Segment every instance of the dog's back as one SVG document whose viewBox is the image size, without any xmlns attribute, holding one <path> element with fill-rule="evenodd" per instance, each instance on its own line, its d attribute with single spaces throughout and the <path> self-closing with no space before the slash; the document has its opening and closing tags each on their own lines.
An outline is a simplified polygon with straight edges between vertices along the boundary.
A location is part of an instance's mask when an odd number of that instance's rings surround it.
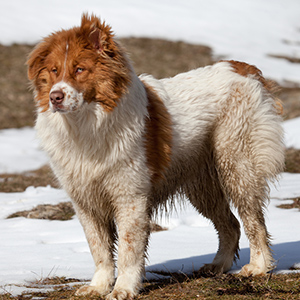
<svg viewBox="0 0 300 300">
<path fill-rule="evenodd" d="M 180 74 L 172 78 L 157 80 L 150 76 L 141 76 L 142 81 L 151 86 L 165 104 L 172 123 L 172 175 L 178 161 L 185 162 L 178 165 L 185 165 L 188 170 L 193 170 L 196 161 L 203 160 L 204 155 L 213 156 L 215 164 L 217 157 L 224 153 L 229 153 L 237 161 L 247 153 L 254 157 L 248 158 L 256 169 L 260 169 L 262 179 L 273 180 L 282 168 L 284 158 L 283 143 L 283 133 L 281 125 L 280 104 L 269 89 L 270 84 L 263 78 L 259 70 L 253 67 L 243 63 L 244 69 L 238 73 L 235 66 L 241 62 L 223 61 L 213 65 Z M 246 73 L 245 68 L 254 68 L 256 72 Z M 187 175 L 186 171 L 182 173 L 184 183 Z M 224 163 L 220 163 L 219 168 L 223 168 Z M 196 169 L 200 170 L 198 164 Z"/>
</svg>

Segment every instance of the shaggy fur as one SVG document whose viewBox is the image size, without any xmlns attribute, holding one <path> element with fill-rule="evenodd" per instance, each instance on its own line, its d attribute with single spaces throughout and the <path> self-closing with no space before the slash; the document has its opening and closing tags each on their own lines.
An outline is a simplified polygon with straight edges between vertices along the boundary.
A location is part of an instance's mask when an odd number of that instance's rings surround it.
<svg viewBox="0 0 300 300">
<path fill-rule="evenodd" d="M 284 159 L 283 134 L 277 109 L 278 104 L 271 93 L 271 86 L 256 67 L 233 61 L 223 61 L 211 66 L 190 71 L 168 79 L 158 80 L 150 76 L 136 76 L 124 52 L 114 39 L 111 29 L 94 16 L 83 15 L 81 26 L 55 33 L 46 38 L 33 50 L 28 60 L 28 74 L 34 89 L 38 113 L 36 128 L 43 147 L 50 156 L 53 169 L 62 186 L 72 198 L 76 212 L 83 227 L 96 265 L 96 270 L 90 286 L 81 287 L 76 294 L 94 294 L 107 295 L 107 299 L 132 299 L 138 292 L 141 286 L 145 256 L 149 234 L 149 224 L 152 214 L 176 194 L 184 194 L 197 210 L 212 221 L 219 235 L 219 249 L 212 263 L 200 268 L 200 273 L 217 274 L 228 271 L 238 254 L 238 244 L 240 233 L 239 223 L 230 210 L 230 202 L 237 208 L 250 242 L 250 263 L 242 268 L 241 274 L 246 276 L 264 274 L 272 268 L 269 238 L 264 219 L 264 212 L 269 190 L 268 185 L 282 169 Z M 114 275 L 115 266 L 114 259 L 115 243 L 118 236 L 118 276 L 116 281 Z"/>
</svg>

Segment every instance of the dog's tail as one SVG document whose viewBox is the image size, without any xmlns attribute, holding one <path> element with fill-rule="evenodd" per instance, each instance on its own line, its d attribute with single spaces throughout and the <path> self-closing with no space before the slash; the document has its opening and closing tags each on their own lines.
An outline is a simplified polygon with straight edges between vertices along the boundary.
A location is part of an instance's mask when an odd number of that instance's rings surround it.
<svg viewBox="0 0 300 300">
<path fill-rule="evenodd" d="M 280 101 L 274 94 L 277 90 L 276 84 L 264 78 L 260 70 L 254 66 L 242 62 L 232 61 L 226 61 L 230 66 L 233 72 L 237 73 L 241 78 L 233 81 L 231 88 L 231 93 L 222 109 L 215 131 L 217 144 L 215 146 L 217 159 L 221 168 L 227 164 L 231 164 L 230 171 L 223 175 L 223 181 L 230 180 L 227 178 L 236 178 L 237 182 L 230 184 L 234 188 L 240 186 L 240 182 L 244 181 L 244 185 L 249 187 L 252 186 L 252 193 L 254 194 L 261 190 L 260 195 L 256 198 L 263 199 L 268 198 L 268 183 L 276 180 L 278 175 L 284 168 L 284 145 L 283 141 L 284 133 L 281 124 L 282 105 Z M 238 174 L 233 177 L 234 172 Z"/>
<path fill-rule="evenodd" d="M 276 110 L 277 114 L 282 115 L 283 113 L 283 108 L 281 100 L 276 96 L 280 90 L 279 86 L 278 85 L 275 81 L 269 80 L 263 77 L 261 70 L 259 70 L 256 66 L 247 64 L 248 63 L 231 60 L 227 61 L 231 66 L 235 72 L 245 77 L 252 76 L 262 84 L 264 88 L 272 97 L 274 101 L 274 106 Z"/>
</svg>

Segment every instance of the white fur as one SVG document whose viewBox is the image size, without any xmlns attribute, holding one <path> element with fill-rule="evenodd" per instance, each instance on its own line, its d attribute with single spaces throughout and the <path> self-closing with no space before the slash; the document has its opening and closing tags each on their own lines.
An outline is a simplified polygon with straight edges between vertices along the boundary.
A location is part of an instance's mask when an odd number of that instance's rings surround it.
<svg viewBox="0 0 300 300">
<path fill-rule="evenodd" d="M 193 141 L 197 143 L 202 142 L 204 137 L 217 116 L 218 111 L 222 108 L 222 104 L 227 97 L 231 86 L 231 82 L 244 79 L 231 71 L 230 66 L 226 63 L 219 63 L 215 65 L 190 71 L 186 73 L 179 74 L 172 78 L 167 79 L 157 80 L 151 76 L 141 76 L 142 80 L 146 82 L 155 89 L 155 90 L 163 100 L 172 118 L 173 125 L 174 149 L 175 155 L 179 149 L 178 155 L 181 155 L 188 145 Z"/>
</svg>

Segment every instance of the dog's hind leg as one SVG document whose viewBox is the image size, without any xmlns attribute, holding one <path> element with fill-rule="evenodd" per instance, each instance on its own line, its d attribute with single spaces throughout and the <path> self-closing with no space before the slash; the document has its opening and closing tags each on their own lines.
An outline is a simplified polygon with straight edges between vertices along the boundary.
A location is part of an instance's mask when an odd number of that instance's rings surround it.
<svg viewBox="0 0 300 300">
<path fill-rule="evenodd" d="M 237 208 L 239 214 L 243 222 L 245 232 L 250 242 L 250 263 L 243 267 L 240 274 L 245 276 L 266 274 L 265 273 L 272 269 L 272 257 L 270 247 L 269 235 L 266 228 L 263 211 L 267 188 L 263 186 L 262 188 L 257 180 L 256 182 L 256 177 L 250 166 L 245 166 L 243 173 L 234 170 L 224 178 L 224 185 L 226 186 L 227 192 L 233 203 Z"/>
<path fill-rule="evenodd" d="M 256 196 L 252 197 L 248 195 L 247 199 L 239 199 L 240 203 L 237 205 L 239 214 L 243 222 L 245 231 L 250 243 L 250 263 L 244 266 L 243 267 L 239 275 L 247 276 L 254 275 L 264 275 L 273 268 L 273 260 L 270 248 L 270 237 L 267 231 L 264 218 L 263 209 L 260 203 L 262 201 Z"/>
<path fill-rule="evenodd" d="M 221 274 L 230 270 L 233 262 L 238 255 L 238 246 L 240 234 L 240 226 L 238 221 L 232 213 L 228 203 L 222 191 L 218 181 L 217 174 L 214 176 L 208 176 L 209 172 L 203 171 L 205 174 L 193 182 L 190 182 L 185 188 L 185 192 L 191 203 L 198 211 L 200 213 L 212 221 L 219 237 L 219 246 L 218 251 L 212 263 L 210 264 L 206 264 L 199 270 L 199 274 L 209 276 Z"/>
<path fill-rule="evenodd" d="M 242 268 L 241 275 L 257 275 L 264 274 L 272 268 L 272 259 L 269 236 L 266 228 L 264 216 L 264 209 L 269 196 L 268 181 L 272 181 L 281 170 L 284 162 L 284 148 L 282 142 L 282 129 L 280 123 L 281 119 L 276 113 L 274 106 L 274 100 L 264 91 L 259 83 L 251 79 L 245 79 L 244 83 L 232 88 L 232 93 L 223 109 L 216 126 L 214 140 L 214 153 L 217 168 L 224 192 L 236 207 L 243 222 L 245 231 L 250 243 L 250 263 Z"/>
</svg>

